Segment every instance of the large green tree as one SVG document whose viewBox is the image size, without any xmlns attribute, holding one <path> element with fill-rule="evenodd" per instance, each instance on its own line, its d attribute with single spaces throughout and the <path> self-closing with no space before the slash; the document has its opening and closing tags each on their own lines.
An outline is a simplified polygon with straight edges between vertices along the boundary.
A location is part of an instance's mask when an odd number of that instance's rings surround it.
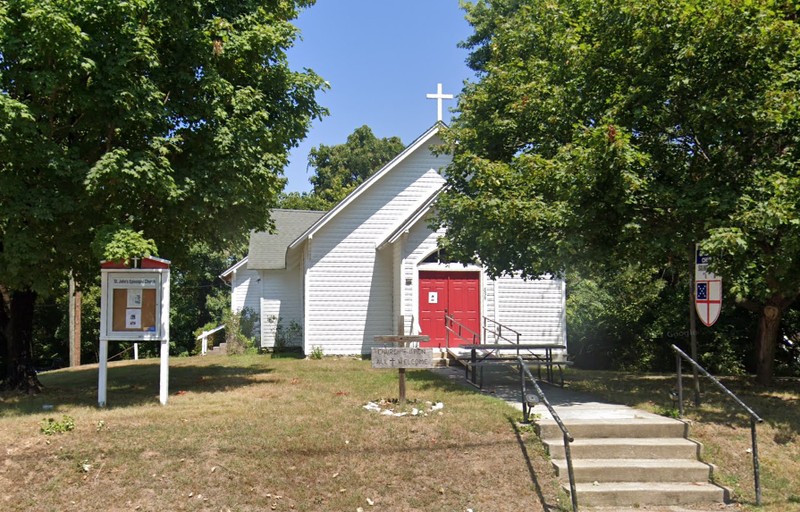
<svg viewBox="0 0 800 512">
<path fill-rule="evenodd" d="M 48 294 L 70 271 L 82 283 L 97 273 L 99 259 L 130 242 L 168 258 L 179 268 L 187 259 L 187 251 L 197 243 L 223 248 L 253 229 L 265 229 L 283 181 L 280 175 L 289 151 L 307 132 L 311 119 L 325 114 L 314 98 L 324 82 L 311 71 L 296 72 L 289 69 L 286 53 L 298 34 L 292 23 L 300 8 L 311 6 L 314 0 L 127 0 L 4 0 L 0 2 L 0 334 L 4 363 L 0 375 L 8 386 L 36 387 L 30 371 L 32 307 L 37 294 Z"/>
<path fill-rule="evenodd" d="M 371 175 L 377 171 L 405 148 L 399 137 L 379 138 L 375 136 L 370 127 L 363 125 L 348 136 L 345 143 L 329 146 L 322 144 L 310 151 L 308 159 L 309 165 L 315 172 L 310 181 L 313 187 L 312 194 L 327 203 L 327 209 L 331 208 Z"/>
<path fill-rule="evenodd" d="M 311 149 L 308 158 L 308 165 L 315 172 L 309 180 L 314 188 L 309 192 L 291 192 L 280 196 L 279 204 L 280 208 L 307 210 L 330 210 L 367 178 L 376 172 L 405 148 L 399 137 L 377 138 L 368 125 L 363 125 L 350 134 L 345 143 L 329 146 L 323 144 Z"/>
<path fill-rule="evenodd" d="M 800 292 L 800 175 L 798 139 L 800 135 L 800 31 L 796 3 L 788 0 L 755 0 L 741 3 L 724 0 L 481 0 L 466 9 L 475 34 L 464 44 L 472 51 L 468 62 L 478 75 L 477 83 L 467 84 L 460 98 L 458 114 L 446 138 L 455 160 L 447 170 L 449 189 L 439 203 L 441 224 L 448 226 L 446 245 L 452 254 L 467 260 L 478 255 L 494 274 L 518 270 L 530 276 L 575 269 L 585 276 L 600 276 L 606 269 L 632 264 L 658 268 L 689 269 L 695 242 L 714 255 L 713 269 L 725 278 L 727 295 L 761 315 L 757 343 L 759 382 L 770 383 L 781 317 Z"/>
</svg>

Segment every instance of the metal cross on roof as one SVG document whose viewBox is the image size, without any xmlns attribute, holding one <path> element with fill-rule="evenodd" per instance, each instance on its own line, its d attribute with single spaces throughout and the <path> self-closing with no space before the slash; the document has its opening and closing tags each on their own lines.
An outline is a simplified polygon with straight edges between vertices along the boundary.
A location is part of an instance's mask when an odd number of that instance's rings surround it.
<svg viewBox="0 0 800 512">
<path fill-rule="evenodd" d="M 442 94 L 442 84 L 438 82 L 437 87 L 437 93 L 433 94 L 428 94 L 425 96 L 429 99 L 437 99 L 438 115 L 437 121 L 442 121 L 443 117 L 443 100 L 449 99 L 453 99 L 455 97 L 451 94 Z"/>
</svg>

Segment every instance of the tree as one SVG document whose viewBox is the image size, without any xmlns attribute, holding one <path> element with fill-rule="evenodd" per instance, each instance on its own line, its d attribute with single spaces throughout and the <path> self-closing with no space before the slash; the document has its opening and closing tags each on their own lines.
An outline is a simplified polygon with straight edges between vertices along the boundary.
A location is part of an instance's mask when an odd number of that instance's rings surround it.
<svg viewBox="0 0 800 512">
<path fill-rule="evenodd" d="M 230 267 L 247 254 L 247 245 L 243 244 L 224 250 L 214 250 L 206 244 L 199 243 L 190 249 L 191 264 L 171 273 L 170 322 L 170 343 L 174 343 L 178 354 L 192 353 L 196 345 L 196 337 L 194 330 L 213 321 L 215 327 L 223 322 L 223 316 L 226 310 L 230 308 L 230 287 L 218 277 L 220 270 Z"/>
<path fill-rule="evenodd" d="M 439 203 L 440 223 L 448 228 L 445 244 L 452 255 L 468 260 L 477 256 L 495 274 L 518 270 L 531 277 L 547 272 L 562 275 L 566 267 L 591 277 L 629 263 L 687 273 L 696 242 L 715 257 L 712 270 L 725 277 L 728 293 L 761 317 L 757 335 L 758 381 L 770 383 L 781 317 L 800 292 L 800 168 L 797 164 L 800 120 L 800 29 L 793 1 L 651 0 L 597 2 L 590 0 L 482 0 L 466 8 L 474 33 L 464 45 L 472 51 L 468 61 L 480 80 L 466 86 L 459 100 L 459 113 L 445 137 L 455 159 L 447 171 L 449 189 Z"/>
<path fill-rule="evenodd" d="M 285 53 L 298 33 L 290 21 L 314 0 L 279 1 L 271 0 L 220 1 L 110 0 L 8 0 L 0 3 L 0 280 L 0 334 L 5 350 L 1 376 L 9 387 L 36 388 L 30 364 L 32 306 L 38 294 L 49 294 L 71 271 L 81 283 L 97 274 L 99 259 L 109 256 L 109 242 L 118 240 L 117 251 L 134 246 L 155 247 L 179 269 L 188 259 L 188 249 L 201 242 L 223 248 L 244 237 L 248 229 L 265 229 L 284 180 L 278 176 L 287 161 L 287 153 L 306 133 L 311 120 L 326 113 L 314 99 L 324 82 L 311 71 L 290 71 Z"/>
<path fill-rule="evenodd" d="M 308 210 L 327 211 L 335 205 L 324 199 L 312 191 L 313 192 L 295 192 L 283 193 L 279 196 L 278 207 L 283 209 Z"/>
<path fill-rule="evenodd" d="M 378 139 L 367 125 L 363 125 L 347 137 L 346 143 L 332 146 L 321 145 L 311 150 L 308 158 L 309 164 L 314 170 L 314 175 L 309 179 L 313 186 L 313 195 L 327 203 L 327 209 L 331 208 L 371 175 L 402 151 L 404 147 L 399 137 L 395 137 Z"/>
</svg>

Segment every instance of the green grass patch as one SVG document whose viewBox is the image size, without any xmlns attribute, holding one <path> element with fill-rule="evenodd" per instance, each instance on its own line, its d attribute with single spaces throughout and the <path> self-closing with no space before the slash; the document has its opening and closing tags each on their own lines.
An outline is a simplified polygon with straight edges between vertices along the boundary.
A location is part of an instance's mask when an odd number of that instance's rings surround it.
<svg viewBox="0 0 800 512">
<path fill-rule="evenodd" d="M 5 510 L 337 510 L 493 510 L 542 510 L 559 506 L 559 491 L 551 468 L 535 436 L 515 427 L 521 415 L 502 401 L 483 395 L 422 369 L 407 372 L 407 397 L 420 403 L 441 401 L 445 407 L 426 416 L 393 417 L 367 411 L 363 405 L 377 399 L 396 399 L 398 392 L 397 371 L 372 369 L 369 362 L 354 358 L 294 359 L 261 355 L 181 358 L 171 360 L 169 405 L 158 404 L 159 376 L 158 359 L 110 364 L 108 379 L 108 408 L 97 409 L 97 366 L 47 372 L 40 376 L 46 390 L 36 397 L 9 395 L 0 397 L 0 445 L 4 450 L 4 464 L 0 466 L 0 502 Z M 40 430 L 43 419 L 71 417 L 75 429 L 56 435 L 43 435 Z"/>
</svg>

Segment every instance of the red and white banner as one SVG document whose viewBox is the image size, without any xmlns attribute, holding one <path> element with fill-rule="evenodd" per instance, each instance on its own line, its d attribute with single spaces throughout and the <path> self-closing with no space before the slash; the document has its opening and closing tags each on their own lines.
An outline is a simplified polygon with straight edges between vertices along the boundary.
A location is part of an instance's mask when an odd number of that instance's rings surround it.
<svg viewBox="0 0 800 512">
<path fill-rule="evenodd" d="M 695 286 L 694 295 L 696 311 L 702 323 L 707 326 L 713 325 L 718 319 L 721 311 L 722 299 L 722 282 L 721 278 L 708 271 L 708 263 L 711 257 L 701 254 L 697 248 L 696 253 Z"/>
</svg>

